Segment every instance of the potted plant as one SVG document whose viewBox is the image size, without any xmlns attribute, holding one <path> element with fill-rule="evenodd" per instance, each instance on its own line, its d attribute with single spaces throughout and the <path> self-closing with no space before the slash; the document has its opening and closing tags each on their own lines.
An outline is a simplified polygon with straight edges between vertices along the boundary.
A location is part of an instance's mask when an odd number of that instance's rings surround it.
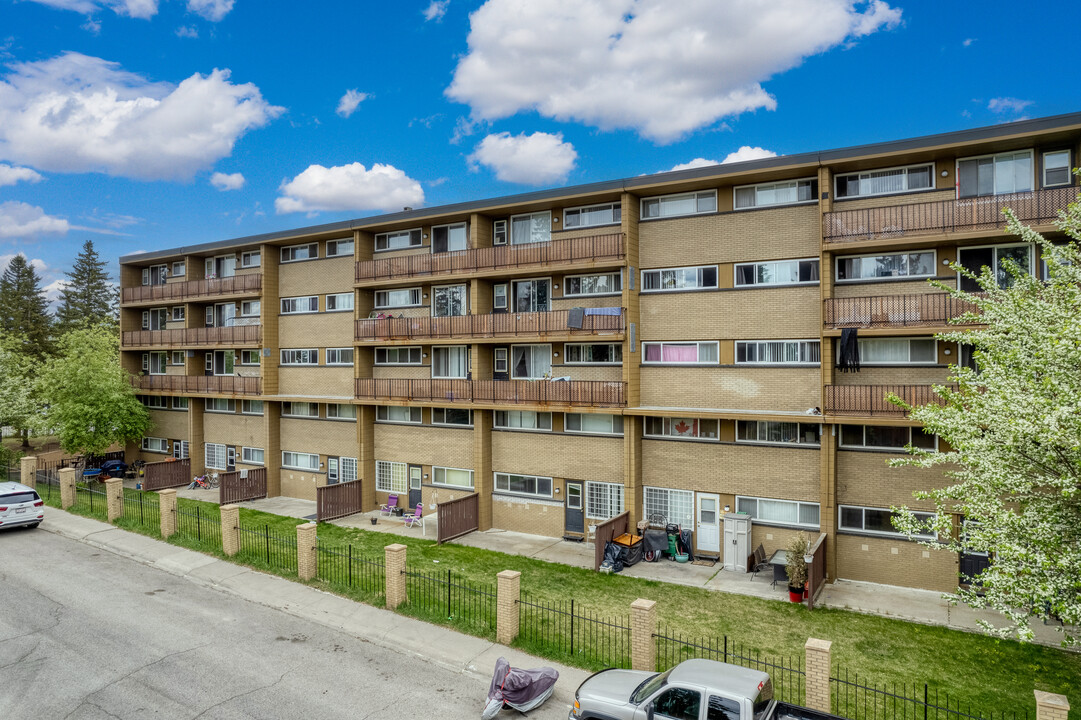
<svg viewBox="0 0 1081 720">
<path fill-rule="evenodd" d="M 807 536 L 802 532 L 798 532 L 788 543 L 786 555 L 786 570 L 790 600 L 792 602 L 803 602 L 804 588 L 808 578 L 805 556 L 809 548 L 809 542 Z"/>
</svg>

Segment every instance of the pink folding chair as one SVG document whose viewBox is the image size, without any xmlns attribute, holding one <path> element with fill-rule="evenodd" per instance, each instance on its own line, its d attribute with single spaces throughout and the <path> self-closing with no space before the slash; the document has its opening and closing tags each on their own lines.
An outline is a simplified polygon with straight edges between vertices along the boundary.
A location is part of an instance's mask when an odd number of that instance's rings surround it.
<svg viewBox="0 0 1081 720">
<path fill-rule="evenodd" d="M 388 502 L 380 506 L 380 513 L 389 517 L 398 506 L 398 496 L 393 494 L 388 496 Z"/>
<path fill-rule="evenodd" d="M 415 509 L 415 514 L 404 516 L 405 524 L 407 528 L 410 528 L 419 525 L 423 530 L 424 526 L 424 521 L 422 515 L 422 504 L 418 503 Z"/>
</svg>

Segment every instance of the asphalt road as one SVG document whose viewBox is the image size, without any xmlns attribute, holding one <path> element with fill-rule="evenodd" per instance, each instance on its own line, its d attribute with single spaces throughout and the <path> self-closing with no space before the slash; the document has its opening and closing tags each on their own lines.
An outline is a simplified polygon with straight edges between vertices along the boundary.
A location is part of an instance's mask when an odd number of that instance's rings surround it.
<svg viewBox="0 0 1081 720">
<path fill-rule="evenodd" d="M 478 718 L 487 692 L 487 680 L 380 647 L 300 618 L 205 587 L 126 558 L 40 530 L 0 530 L 0 717 L 4 720 L 38 719 L 251 718 L 352 718 Z M 566 717 L 566 708 L 551 702 L 528 716 L 542 720 Z M 522 717 L 513 711 L 502 711 L 501 718 Z"/>
</svg>

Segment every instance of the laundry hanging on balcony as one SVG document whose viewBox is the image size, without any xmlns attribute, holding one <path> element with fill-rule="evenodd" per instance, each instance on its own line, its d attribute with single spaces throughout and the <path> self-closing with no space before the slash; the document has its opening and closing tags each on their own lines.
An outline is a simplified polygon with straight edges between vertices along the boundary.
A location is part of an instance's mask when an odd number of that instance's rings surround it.
<svg viewBox="0 0 1081 720">
<path fill-rule="evenodd" d="M 841 335 L 838 362 L 836 368 L 842 372 L 860 372 L 860 357 L 858 339 L 858 328 L 844 328 Z"/>
<path fill-rule="evenodd" d="M 584 321 L 585 309 L 580 307 L 570 308 L 567 317 L 567 327 L 573 329 L 582 329 Z"/>
</svg>

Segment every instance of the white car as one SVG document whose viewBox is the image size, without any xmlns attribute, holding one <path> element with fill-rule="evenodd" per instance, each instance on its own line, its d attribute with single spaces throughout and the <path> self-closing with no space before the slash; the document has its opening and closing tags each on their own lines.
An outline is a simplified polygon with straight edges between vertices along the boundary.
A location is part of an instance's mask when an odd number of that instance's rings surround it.
<svg viewBox="0 0 1081 720">
<path fill-rule="evenodd" d="M 18 482 L 0 482 L 0 529 L 9 527 L 22 526 L 33 528 L 38 526 L 44 517 L 44 503 L 34 489 Z"/>
</svg>

